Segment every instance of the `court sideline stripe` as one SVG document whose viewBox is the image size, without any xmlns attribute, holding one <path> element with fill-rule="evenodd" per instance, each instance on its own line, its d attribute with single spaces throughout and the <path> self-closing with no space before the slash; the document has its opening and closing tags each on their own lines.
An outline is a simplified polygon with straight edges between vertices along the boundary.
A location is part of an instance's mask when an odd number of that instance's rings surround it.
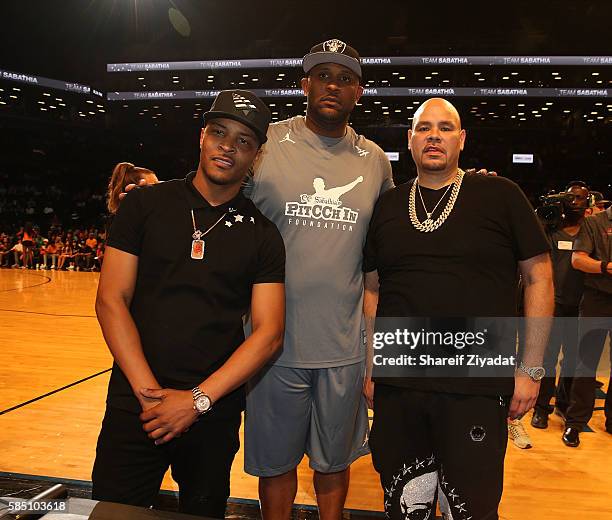
<svg viewBox="0 0 612 520">
<path fill-rule="evenodd" d="M 0 415 L 13 411 L 27 405 L 64 390 L 101 375 L 112 370 L 109 368 L 104 370 L 86 377 L 74 382 L 60 388 L 39 396 L 32 399 L 9 408 L 4 410 L 0 411 Z"/>
<path fill-rule="evenodd" d="M 5 312 L 9 312 L 24 313 L 42 315 L 48 316 L 65 317 L 72 317 L 93 318 L 97 317 L 94 315 L 79 315 L 65 314 L 47 313 L 41 312 L 20 310 L 14 309 L 0 309 L 0 311 Z M 29 286 L 18 288 L 0 290 L 0 292 L 7 292 L 19 290 L 23 290 L 47 284 L 51 282 L 52 278 L 48 276 L 31 273 L 25 273 L 32 276 L 42 277 L 46 279 L 45 281 Z"/>
<path fill-rule="evenodd" d="M 8 309 L 0 308 L 0 312 L 7 312 L 24 313 L 40 315 L 46 316 L 63 317 L 69 317 L 92 318 L 97 318 L 93 315 L 63 314 L 49 313 L 33 311 L 29 311 L 13 309 Z"/>
<path fill-rule="evenodd" d="M 20 291 L 31 288 L 47 284 L 51 282 L 53 280 L 49 277 L 44 275 L 40 275 L 32 273 L 24 273 L 33 276 L 40 277 L 45 279 L 45 281 L 32 285 L 27 286 L 25 287 L 9 289 L 4 289 L 0 290 L 0 293 L 5 292 L 16 291 Z"/>
</svg>

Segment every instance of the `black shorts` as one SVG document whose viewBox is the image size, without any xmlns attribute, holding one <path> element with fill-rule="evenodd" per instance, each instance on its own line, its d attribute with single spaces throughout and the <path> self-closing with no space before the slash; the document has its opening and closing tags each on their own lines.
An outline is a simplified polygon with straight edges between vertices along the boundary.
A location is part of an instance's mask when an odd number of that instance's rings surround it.
<svg viewBox="0 0 612 520">
<path fill-rule="evenodd" d="M 390 519 L 422 519 L 435 517 L 436 502 L 440 502 L 440 510 L 454 520 L 496 520 L 503 487 L 503 467 L 507 441 L 507 418 L 509 398 L 497 396 L 480 396 L 416 391 L 412 389 L 376 384 L 374 400 L 374 419 L 370 440 L 374 468 L 380 473 L 385 499 L 385 511 Z"/>
<path fill-rule="evenodd" d="M 115 408 L 107 407 L 98 441 L 92 477 L 92 499 L 148 507 L 154 505 L 166 470 L 171 466 L 173 479 L 179 484 L 179 508 L 181 512 L 210 517 L 223 518 L 228 497 L 231 465 L 239 446 L 240 411 L 222 416 L 204 415 L 185 433 L 166 444 L 156 446 L 143 429 L 138 414 Z"/>
</svg>

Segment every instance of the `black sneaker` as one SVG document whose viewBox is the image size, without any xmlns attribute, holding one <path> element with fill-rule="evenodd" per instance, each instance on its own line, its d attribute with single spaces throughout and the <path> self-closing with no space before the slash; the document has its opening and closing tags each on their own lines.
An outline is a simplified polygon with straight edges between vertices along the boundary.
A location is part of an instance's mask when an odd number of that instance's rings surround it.
<svg viewBox="0 0 612 520">
<path fill-rule="evenodd" d="M 545 413 L 539 410 L 535 410 L 532 417 L 531 421 L 531 425 L 535 428 L 542 429 L 546 429 L 548 426 L 548 414 Z"/>
<path fill-rule="evenodd" d="M 569 427 L 565 429 L 565 430 L 562 436 L 562 440 L 566 446 L 571 447 L 577 447 L 580 443 L 579 435 L 580 431 L 577 428 Z"/>
</svg>

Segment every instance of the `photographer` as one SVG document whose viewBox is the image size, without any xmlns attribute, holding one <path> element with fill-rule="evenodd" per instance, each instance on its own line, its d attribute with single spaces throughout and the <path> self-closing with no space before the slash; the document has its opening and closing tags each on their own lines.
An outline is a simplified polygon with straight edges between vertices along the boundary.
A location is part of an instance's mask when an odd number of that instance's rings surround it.
<svg viewBox="0 0 612 520">
<path fill-rule="evenodd" d="M 542 381 L 531 422 L 532 427 L 543 429 L 548 427 L 548 416 L 553 410 L 550 401 L 555 393 L 555 405 L 559 414 L 565 416 L 569 403 L 569 399 L 575 367 L 578 338 L 578 309 L 583 290 L 583 273 L 572 268 L 572 255 L 576 238 L 586 214 L 590 214 L 588 185 L 581 181 L 572 181 L 563 192 L 542 197 L 543 205 L 536 211 L 543 222 L 551 247 L 555 293 L 555 320 L 544 359 L 545 377 Z M 562 348 L 563 356 L 561 363 L 559 382 L 555 392 L 556 364 Z"/>
</svg>

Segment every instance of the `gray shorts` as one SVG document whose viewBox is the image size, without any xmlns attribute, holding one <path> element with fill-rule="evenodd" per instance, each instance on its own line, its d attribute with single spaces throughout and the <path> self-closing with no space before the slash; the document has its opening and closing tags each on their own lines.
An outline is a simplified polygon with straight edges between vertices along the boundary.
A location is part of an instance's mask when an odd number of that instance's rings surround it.
<svg viewBox="0 0 612 520">
<path fill-rule="evenodd" d="M 369 453 L 368 442 L 369 429 L 367 405 L 362 393 L 364 373 L 364 362 L 355 364 L 329 368 L 305 369 L 274 366 L 267 366 L 248 383 L 244 441 L 245 445 L 245 470 L 248 474 L 264 477 L 280 475 L 297 467 L 305 453 L 309 456 L 311 469 L 323 473 L 332 473 L 344 470 L 356 459 Z"/>
</svg>

